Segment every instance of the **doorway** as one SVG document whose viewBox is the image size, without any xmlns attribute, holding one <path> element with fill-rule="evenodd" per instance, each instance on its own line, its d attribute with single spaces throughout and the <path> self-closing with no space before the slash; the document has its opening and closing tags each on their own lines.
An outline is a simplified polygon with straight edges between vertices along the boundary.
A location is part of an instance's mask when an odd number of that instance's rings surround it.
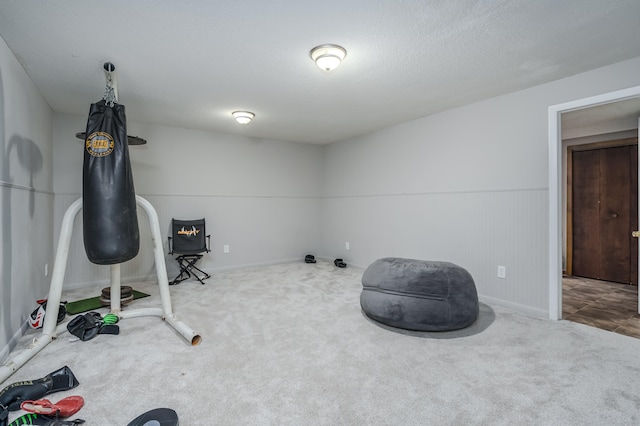
<svg viewBox="0 0 640 426">
<path fill-rule="evenodd" d="M 636 137 L 591 144 L 567 146 L 567 230 L 566 271 L 567 275 L 624 284 L 638 284 L 638 244 L 631 235 L 632 231 L 638 229 L 638 150 Z"/>
<path fill-rule="evenodd" d="M 640 338 L 640 318 L 638 314 L 638 244 L 630 233 L 638 228 L 638 151 L 637 138 L 626 138 L 581 144 L 571 143 L 566 148 L 566 174 L 567 182 L 565 199 L 567 208 L 566 273 L 562 280 L 562 319 L 633 337 Z"/>
<path fill-rule="evenodd" d="M 552 106 L 549 107 L 549 227 L 549 319 L 554 320 L 562 319 L 562 279 L 563 265 L 562 260 L 563 240 L 565 225 L 563 219 L 563 204 L 562 189 L 563 175 L 562 152 L 562 114 L 595 106 L 604 105 L 634 99 L 640 99 L 640 85 L 631 88 Z M 637 305 L 640 309 L 640 295 Z"/>
</svg>

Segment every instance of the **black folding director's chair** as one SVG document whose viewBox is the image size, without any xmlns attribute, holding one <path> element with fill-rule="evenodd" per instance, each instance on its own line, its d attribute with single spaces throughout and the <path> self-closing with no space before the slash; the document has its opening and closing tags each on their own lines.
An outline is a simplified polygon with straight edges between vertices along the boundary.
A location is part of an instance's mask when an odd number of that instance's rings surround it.
<svg viewBox="0 0 640 426">
<path fill-rule="evenodd" d="M 171 234 L 168 238 L 169 242 L 169 254 L 176 254 L 180 255 L 176 259 L 180 267 L 180 271 L 178 275 L 169 285 L 177 284 L 193 275 L 201 284 L 205 284 L 203 280 L 210 278 L 209 274 L 203 271 L 196 266 L 196 262 L 202 258 L 204 253 L 210 252 L 210 235 L 207 235 L 205 229 L 205 218 L 196 220 L 182 220 L 172 219 Z"/>
</svg>

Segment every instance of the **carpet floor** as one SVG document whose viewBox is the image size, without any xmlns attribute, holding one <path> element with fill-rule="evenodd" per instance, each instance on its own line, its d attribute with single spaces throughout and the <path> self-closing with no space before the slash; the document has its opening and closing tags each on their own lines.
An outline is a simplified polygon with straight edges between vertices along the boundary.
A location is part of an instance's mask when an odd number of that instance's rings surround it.
<svg viewBox="0 0 640 426">
<path fill-rule="evenodd" d="M 87 425 L 123 426 L 143 412 L 158 407 L 170 407 L 178 413 L 181 425 L 640 425 L 640 340 L 569 321 L 552 321 L 529 317 L 499 306 L 481 305 L 480 319 L 472 327 L 458 332 L 436 333 L 403 332 L 378 325 L 362 314 L 359 304 L 362 270 L 351 268 L 341 269 L 320 260 L 317 264 L 290 263 L 215 272 L 205 285 L 191 280 L 170 287 L 173 309 L 177 316 L 202 336 L 201 345 L 192 346 L 159 318 L 143 317 L 121 320 L 119 335 L 99 335 L 90 341 L 74 341 L 64 332 L 0 386 L 41 377 L 67 364 L 81 383 L 76 389 L 46 396 L 54 402 L 71 395 L 83 395 L 86 404 L 73 418 L 85 419 Z M 154 283 L 126 284 L 152 296 L 135 301 L 125 309 L 161 306 L 158 288 Z M 97 295 L 98 288 L 66 291 L 62 299 L 76 300 Z M 28 346 L 37 333 L 32 330 L 22 338 L 10 358 Z M 17 411 L 10 414 L 10 421 L 24 413 Z"/>
</svg>

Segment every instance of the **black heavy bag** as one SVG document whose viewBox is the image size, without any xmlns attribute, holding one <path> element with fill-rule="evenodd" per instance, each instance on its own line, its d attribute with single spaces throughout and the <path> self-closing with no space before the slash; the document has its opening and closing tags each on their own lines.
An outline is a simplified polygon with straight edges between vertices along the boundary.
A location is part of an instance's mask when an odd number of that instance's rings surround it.
<svg viewBox="0 0 640 426">
<path fill-rule="evenodd" d="M 137 219 L 135 193 L 128 149 L 125 110 L 123 105 L 115 104 L 111 107 L 103 100 L 91 105 L 86 131 L 83 172 L 83 213 L 85 250 L 90 261 L 97 264 L 115 264 L 127 261 L 135 257 L 139 250 L 139 231 Z"/>
</svg>

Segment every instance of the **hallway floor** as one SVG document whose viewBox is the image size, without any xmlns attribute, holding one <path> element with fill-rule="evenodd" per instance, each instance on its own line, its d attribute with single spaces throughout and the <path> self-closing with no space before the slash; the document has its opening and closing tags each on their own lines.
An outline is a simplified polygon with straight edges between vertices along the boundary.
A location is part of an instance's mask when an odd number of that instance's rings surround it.
<svg viewBox="0 0 640 426">
<path fill-rule="evenodd" d="M 640 338 L 640 316 L 638 312 L 638 286 L 621 284 L 578 277 L 563 277 L 563 319 L 584 324 L 629 336 Z"/>
</svg>

